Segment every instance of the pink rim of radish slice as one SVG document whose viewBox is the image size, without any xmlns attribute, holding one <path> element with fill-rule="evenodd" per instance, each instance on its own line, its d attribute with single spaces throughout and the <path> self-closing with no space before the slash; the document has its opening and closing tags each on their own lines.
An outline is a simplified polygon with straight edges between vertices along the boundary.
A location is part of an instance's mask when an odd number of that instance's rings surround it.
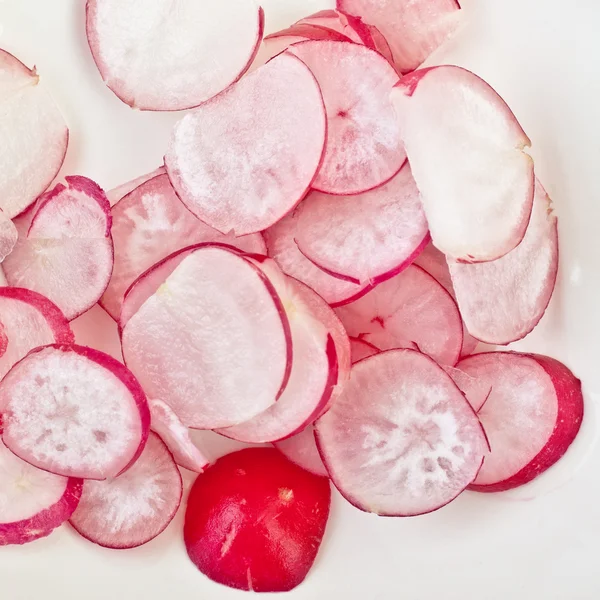
<svg viewBox="0 0 600 600">
<path fill-rule="evenodd" d="M 329 476 L 321 458 L 316 443 L 314 433 L 314 427 L 311 425 L 299 433 L 289 438 L 275 443 L 275 447 L 281 452 L 290 460 L 299 466 L 316 475 L 327 477 Z"/>
<path fill-rule="evenodd" d="M 553 293 L 558 272 L 559 249 L 557 217 L 553 214 L 551 201 L 541 184 L 537 182 L 534 203 L 530 222 L 522 242 L 513 250 L 504 256 L 492 262 L 476 264 L 462 264 L 449 260 L 448 264 L 461 313 L 468 330 L 475 338 L 490 344 L 504 345 L 523 338 L 534 329 L 546 311 Z"/>
<path fill-rule="evenodd" d="M 123 326 L 121 339 L 125 361 L 140 381 L 149 397 L 158 398 L 167 403 L 186 426 L 201 429 L 213 429 L 233 426 L 253 418 L 273 405 L 287 384 L 292 364 L 292 348 L 289 324 L 282 304 L 272 284 L 259 268 L 243 257 L 237 250 L 216 246 L 205 246 L 188 253 L 165 279 Z M 159 281 L 147 278 L 153 288 Z"/>
<path fill-rule="evenodd" d="M 389 95 L 399 76 L 386 60 L 378 53 L 363 46 L 348 42 L 320 41 L 307 41 L 294 44 L 285 52 L 299 57 L 310 69 L 321 87 L 327 113 L 327 140 L 323 162 L 313 184 L 313 188 L 326 193 L 340 195 L 358 194 L 377 187 L 388 181 L 400 170 L 406 159 L 400 132 L 400 127 Z"/>
<path fill-rule="evenodd" d="M 62 477 L 48 473 L 32 466 L 14 455 L 0 440 L 0 546 L 25 544 L 47 536 L 55 529 L 70 518 L 80 499 L 82 491 L 82 480 Z"/>
<path fill-rule="evenodd" d="M 349 196 L 330 196 L 317 191 L 311 192 L 299 207 L 298 225 L 295 240 L 301 252 L 318 266 L 327 272 L 359 284 L 368 283 L 375 285 L 395 275 L 411 264 L 429 241 L 428 225 L 422 207 L 419 193 L 407 163 L 390 182 L 364 194 Z"/>
<path fill-rule="evenodd" d="M 492 352 L 469 357 L 459 363 L 456 367 L 480 383 L 491 387 L 490 396 L 479 411 L 479 416 L 490 442 L 491 450 L 486 457 L 482 468 L 471 489 L 483 492 L 495 492 L 508 490 L 529 482 L 548 469 L 562 457 L 577 435 L 583 419 L 584 405 L 580 382 L 566 366 L 555 360 L 544 356 L 511 352 Z"/>
<path fill-rule="evenodd" d="M 100 480 L 117 476 L 132 465 L 143 450 L 151 421 L 146 396 L 130 371 L 113 358 L 99 351 L 82 346 L 55 344 L 35 349 L 13 367 L 0 383 L 0 408 L 3 415 L 3 441 L 12 452 L 32 465 L 58 475 Z"/>
<path fill-rule="evenodd" d="M 473 73 L 456 66 L 442 66 L 417 71 L 403 78 L 392 92 L 406 150 L 414 178 L 420 191 L 433 242 L 445 255 L 461 262 L 483 262 L 496 259 L 506 254 L 521 242 L 530 218 L 534 193 L 533 159 L 524 150 L 530 142 L 508 105 L 487 83 Z"/>
<path fill-rule="evenodd" d="M 83 486 L 83 493 L 79 505 L 70 519 L 70 523 L 81 536 L 100 546 L 113 549 L 128 549 L 138 547 L 149 542 L 163 532 L 173 519 L 181 503 L 183 488 L 181 475 L 165 443 L 155 433 L 150 433 L 144 450 L 133 466 L 125 473 L 117 478 L 104 481 L 86 481 Z"/>
<path fill-rule="evenodd" d="M 384 350 L 399 348 L 416 348 L 432 357 L 440 364 L 452 366 L 458 361 L 462 345 L 462 323 L 456 303 L 452 298 L 436 280 L 419 267 L 411 265 L 400 274 L 381 284 L 364 296 L 351 304 L 339 307 L 336 311 L 350 336 L 362 339 Z"/>
<path fill-rule="evenodd" d="M 93 57 L 105 83 L 122 101 L 134 108 L 143 110 L 168 111 L 191 108 L 217 95 L 238 80 L 252 63 L 263 34 L 264 16 L 262 9 L 252 0 L 231 0 L 227 3 L 197 0 L 181 0 L 174 4 L 169 0 L 158 0 L 150 5 L 143 0 L 87 0 L 86 11 L 87 19 L 86 28 L 88 41 Z"/>
<path fill-rule="evenodd" d="M 451 378 L 430 358 L 414 350 L 392 350 L 366 359 L 354 365 L 350 381 L 332 407 L 316 424 L 316 439 L 321 456 L 332 480 L 344 497 L 359 509 L 385 516 L 414 516 L 434 511 L 454 500 L 475 478 L 480 469 L 487 446 L 486 438 L 477 416 Z"/>
<path fill-rule="evenodd" d="M 66 177 L 67 186 L 59 184 L 41 197 L 27 233 L 20 232 L 21 236 L 13 251 L 2 264 L 9 285 L 29 288 L 46 296 L 58 306 L 69 320 L 73 320 L 91 308 L 103 294 L 110 280 L 114 260 L 109 203 L 103 191 L 92 181 L 84 177 Z"/>
<path fill-rule="evenodd" d="M 8 218 L 13 218 L 25 210 L 39 195 L 45 191 L 60 170 L 66 154 L 69 134 L 65 121 L 54 101 L 46 91 L 35 70 L 31 70 L 9 53 L 0 49 L 0 104 L 2 108 L 0 119 L 0 127 L 2 142 L 0 149 L 0 208 Z"/>
<path fill-rule="evenodd" d="M 17 229 L 13 223 L 4 213 L 0 208 L 0 264 L 11 253 L 18 239 L 18 233 Z"/>
<path fill-rule="evenodd" d="M 261 231 L 281 219 L 305 196 L 322 162 L 327 127 L 323 100 L 318 83 L 304 62 L 285 52 L 250 74 L 224 93 L 189 113 L 175 126 L 165 160 L 168 173 L 175 190 L 186 206 L 203 221 L 221 232 L 242 235 Z"/>
<path fill-rule="evenodd" d="M 123 198 L 135 190 L 148 181 L 166 173 L 166 168 L 162 166 L 153 171 L 120 185 L 106 193 L 108 199 L 111 206 L 112 207 L 118 203 Z"/>
<path fill-rule="evenodd" d="M 351 350 L 352 364 L 359 362 L 364 359 L 379 353 L 382 351 L 372 344 L 364 340 L 357 338 L 350 338 Z"/>
</svg>

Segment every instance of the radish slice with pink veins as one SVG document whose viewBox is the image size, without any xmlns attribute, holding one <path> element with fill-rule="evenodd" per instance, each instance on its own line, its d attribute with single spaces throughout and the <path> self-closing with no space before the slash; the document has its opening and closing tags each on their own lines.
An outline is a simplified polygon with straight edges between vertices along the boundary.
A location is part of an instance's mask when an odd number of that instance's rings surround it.
<svg viewBox="0 0 600 600">
<path fill-rule="evenodd" d="M 148 181 L 166 173 L 166 168 L 162 166 L 153 171 L 120 185 L 106 193 L 108 199 L 111 206 L 112 207 L 123 198 Z"/>
<path fill-rule="evenodd" d="M 299 466 L 312 473 L 319 476 L 328 477 L 327 471 L 321 459 L 316 443 L 314 433 L 314 427 L 311 425 L 299 433 L 289 438 L 275 443 L 275 447 L 281 452 L 290 460 Z"/>
<path fill-rule="evenodd" d="M 6 216 L 2 210 L 0 210 L 0 264 L 11 253 L 18 239 L 18 232 L 12 221 Z"/>
<path fill-rule="evenodd" d="M 352 364 L 356 363 L 364 359 L 379 353 L 382 351 L 372 344 L 364 340 L 357 338 L 350 338 L 352 362 Z"/>
<path fill-rule="evenodd" d="M 413 350 L 392 350 L 363 360 L 353 367 L 351 379 L 331 409 L 316 424 L 317 444 L 331 479 L 345 498 L 359 509 L 385 516 L 414 516 L 434 511 L 454 500 L 475 478 L 480 469 L 487 446 L 486 438 L 477 416 L 451 378 L 429 357 Z"/>
<path fill-rule="evenodd" d="M 482 262 L 494 260 L 508 253 L 521 242 L 530 218 L 534 193 L 533 159 L 523 150 L 531 143 L 505 101 L 483 80 L 467 70 L 454 66 L 442 66 L 417 71 L 403 78 L 393 91 L 392 98 L 397 110 L 402 136 L 415 180 L 420 190 L 434 245 L 447 256 L 461 262 Z"/>
</svg>

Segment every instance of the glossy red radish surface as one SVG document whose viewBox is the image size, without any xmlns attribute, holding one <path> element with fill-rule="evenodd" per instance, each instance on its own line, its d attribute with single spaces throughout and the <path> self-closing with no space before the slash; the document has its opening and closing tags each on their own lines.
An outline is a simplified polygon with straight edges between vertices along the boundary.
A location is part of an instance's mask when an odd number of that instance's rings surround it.
<svg viewBox="0 0 600 600">
<path fill-rule="evenodd" d="M 322 540 L 329 514 L 331 492 L 328 480 L 311 474 L 291 462 L 273 448 L 251 448 L 227 455 L 195 480 L 188 500 L 184 531 L 184 538 L 189 557 L 202 573 L 214 581 L 233 588 L 257 592 L 283 592 L 297 587 L 306 577 L 314 562 Z"/>
<path fill-rule="evenodd" d="M 290 460 L 299 466 L 316 475 L 323 477 L 328 477 L 328 473 L 324 466 L 317 447 L 314 434 L 314 427 L 311 425 L 299 433 L 289 438 L 275 443 L 275 447 L 281 452 Z"/>
<path fill-rule="evenodd" d="M 18 239 L 18 232 L 12 221 L 6 216 L 2 210 L 0 210 L 0 263 L 11 253 Z"/>
<path fill-rule="evenodd" d="M 166 173 L 166 168 L 162 166 L 153 171 L 126 182 L 112 189 L 106 193 L 108 199 L 111 206 L 112 207 L 123 198 L 148 181 Z"/>
<path fill-rule="evenodd" d="M 351 348 L 352 364 L 379 353 L 380 351 L 377 347 L 370 343 L 362 339 L 358 338 L 350 338 Z"/>
</svg>

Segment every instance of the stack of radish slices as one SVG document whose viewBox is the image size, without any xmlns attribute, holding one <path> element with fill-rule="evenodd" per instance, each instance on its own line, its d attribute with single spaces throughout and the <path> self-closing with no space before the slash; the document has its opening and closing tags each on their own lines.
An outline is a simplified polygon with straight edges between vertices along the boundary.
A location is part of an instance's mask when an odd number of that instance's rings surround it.
<svg viewBox="0 0 600 600">
<path fill-rule="evenodd" d="M 252 0 L 200 1 L 87 0 L 87 34 L 93 57 L 106 84 L 123 101 L 141 110 L 189 110 L 175 126 L 162 167 L 108 192 L 84 176 L 68 176 L 47 192 L 64 159 L 68 137 L 65 121 L 35 72 L 0 50 L 0 126 L 7 141 L 0 149 L 0 545 L 25 543 L 46 536 L 67 520 L 82 537 L 108 548 L 133 548 L 154 539 L 171 523 L 185 491 L 180 469 L 198 474 L 187 503 L 184 537 L 190 559 L 210 580 L 249 591 L 286 591 L 302 583 L 316 558 L 329 516 L 330 479 L 343 497 L 361 510 L 385 516 L 418 516 L 444 507 L 466 490 L 500 493 L 531 481 L 558 461 L 576 437 L 583 418 L 581 383 L 564 364 L 545 356 L 504 351 L 476 352 L 479 342 L 503 346 L 523 338 L 537 325 L 551 300 L 558 268 L 558 223 L 528 151 L 530 141 L 506 103 L 478 76 L 457 66 L 418 67 L 457 27 L 462 12 L 454 0 L 339 0 L 337 10 L 321 11 L 263 39 L 263 12 Z M 76 342 L 69 323 L 98 304 L 118 323 L 123 362 Z M 232 453 L 211 464 L 189 434 L 191 429 L 210 430 L 242 443 L 270 445 Z"/>
</svg>

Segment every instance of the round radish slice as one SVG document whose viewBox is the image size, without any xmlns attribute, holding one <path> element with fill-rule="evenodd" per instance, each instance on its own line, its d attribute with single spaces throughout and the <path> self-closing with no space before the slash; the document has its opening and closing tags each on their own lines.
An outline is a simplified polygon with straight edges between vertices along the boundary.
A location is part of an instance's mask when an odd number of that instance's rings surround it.
<svg viewBox="0 0 600 600">
<path fill-rule="evenodd" d="M 335 485 L 346 499 L 362 510 L 386 516 L 413 516 L 437 510 L 457 497 L 475 478 L 481 466 L 487 446 L 485 435 L 475 413 L 450 377 L 427 356 L 411 350 L 392 350 L 366 359 L 354 365 L 351 379 L 330 410 L 316 424 L 317 444 L 326 467 Z"/>
<path fill-rule="evenodd" d="M 484 464 L 471 489 L 484 492 L 495 492 L 508 490 L 529 482 L 548 469 L 562 457 L 577 435 L 583 419 L 584 405 L 580 382 L 565 365 L 548 357 L 507 352 L 492 352 L 469 357 L 459 363 L 457 368 L 477 381 L 480 388 L 487 387 L 492 389 L 489 396 L 478 412 L 490 442 L 491 450 L 485 458 Z M 467 399 L 471 400 L 472 394 L 467 389 Z"/>
<path fill-rule="evenodd" d="M 181 110 L 195 106 L 220 93 L 241 77 L 253 60 L 263 32 L 264 20 L 263 12 L 253 0 L 230 0 L 226 3 L 203 0 L 156 0 L 150 4 L 143 0 L 87 0 L 87 37 L 95 62 L 107 86 L 124 102 L 135 108 L 143 110 Z"/>
<path fill-rule="evenodd" d="M 322 95 L 316 80 L 303 62 L 291 55 L 283 54 L 247 76 L 227 91 L 188 114 L 175 126 L 165 162 L 169 176 L 178 195 L 190 210 L 207 224 L 224 233 L 247 234 L 261 231 L 279 220 L 303 198 L 311 184 L 321 163 L 325 141 L 326 121 Z"/>
<path fill-rule="evenodd" d="M 125 183 L 107 192 L 107 197 L 111 206 L 112 207 L 123 198 L 148 181 L 166 173 L 166 168 L 162 166 L 149 173 L 141 176 Z"/>
<path fill-rule="evenodd" d="M 3 441 L 11 451 L 34 466 L 59 475 L 99 480 L 117 476 L 129 467 L 141 453 L 148 435 L 150 416 L 145 395 L 132 374 L 120 363 L 108 355 L 93 349 L 80 346 L 56 344 L 35 349 L 13 367 L 0 384 L 0 409 L 3 414 Z"/>
<path fill-rule="evenodd" d="M 2 210 L 0 210 L 0 264 L 11 253 L 18 239 L 18 232 L 12 221 L 6 216 Z"/>
<path fill-rule="evenodd" d="M 275 443 L 275 447 L 281 452 L 290 460 L 299 466 L 316 475 L 328 478 L 328 474 L 322 461 L 316 443 L 314 433 L 314 427 L 311 425 L 298 434 L 284 440 Z"/>
<path fill-rule="evenodd" d="M 291 462 L 273 448 L 252 448 L 226 455 L 196 479 L 189 497 L 185 519 L 184 538 L 189 557 L 199 570 L 213 581 L 238 589 L 257 592 L 281 592 L 293 589 L 304 580 L 314 562 L 322 540 L 329 514 L 331 493 L 328 480 L 311 474 Z"/>
<path fill-rule="evenodd" d="M 379 353 L 380 351 L 378 348 L 366 341 L 358 338 L 350 338 L 351 350 L 352 364 L 356 363 L 364 359 Z"/>
<path fill-rule="evenodd" d="M 79 505 L 70 519 L 70 523 L 80 535 L 92 542 L 104 547 L 114 549 L 127 549 L 140 546 L 152 540 L 165 530 L 176 514 L 181 502 L 183 488 L 181 475 L 167 447 L 156 434 L 150 433 L 144 450 L 133 466 L 125 473 L 114 479 L 103 481 L 85 481 L 83 488 L 83 493 Z"/>
<path fill-rule="evenodd" d="M 110 232 L 111 228 L 110 206 L 104 193 L 92 180 L 79 176 L 66 178 L 67 186 L 60 184 L 40 198 L 39 204 L 27 233 L 20 238 L 12 253 L 3 262 L 4 272 L 10 285 L 28 288 L 45 295 L 59 307 L 68 319 L 72 320 L 90 309 L 101 297 L 109 282 L 113 266 L 113 246 Z"/>
<path fill-rule="evenodd" d="M 305 25 L 314 26 L 340 33 L 350 41 L 357 43 L 363 43 L 358 33 L 348 22 L 345 15 L 335 10 L 322 10 L 298 21 L 297 25 Z"/>
<path fill-rule="evenodd" d="M 0 208 L 8 218 L 13 218 L 22 212 L 49 186 L 61 167 L 67 150 L 68 130 L 63 117 L 52 99 L 45 90 L 35 70 L 30 70 L 11 54 L 0 49 L 0 102 L 2 106 L 0 117 L 0 193 Z"/>
<path fill-rule="evenodd" d="M 400 133 L 400 127 L 389 95 L 398 78 L 396 72 L 380 54 L 361 45 L 345 42 L 323 41 L 307 41 L 295 44 L 286 51 L 298 57 L 310 68 L 320 85 L 327 112 L 327 139 L 324 160 L 312 187 L 325 193 L 342 195 L 357 194 L 378 187 L 393 177 L 400 169 L 406 158 Z"/>
</svg>

